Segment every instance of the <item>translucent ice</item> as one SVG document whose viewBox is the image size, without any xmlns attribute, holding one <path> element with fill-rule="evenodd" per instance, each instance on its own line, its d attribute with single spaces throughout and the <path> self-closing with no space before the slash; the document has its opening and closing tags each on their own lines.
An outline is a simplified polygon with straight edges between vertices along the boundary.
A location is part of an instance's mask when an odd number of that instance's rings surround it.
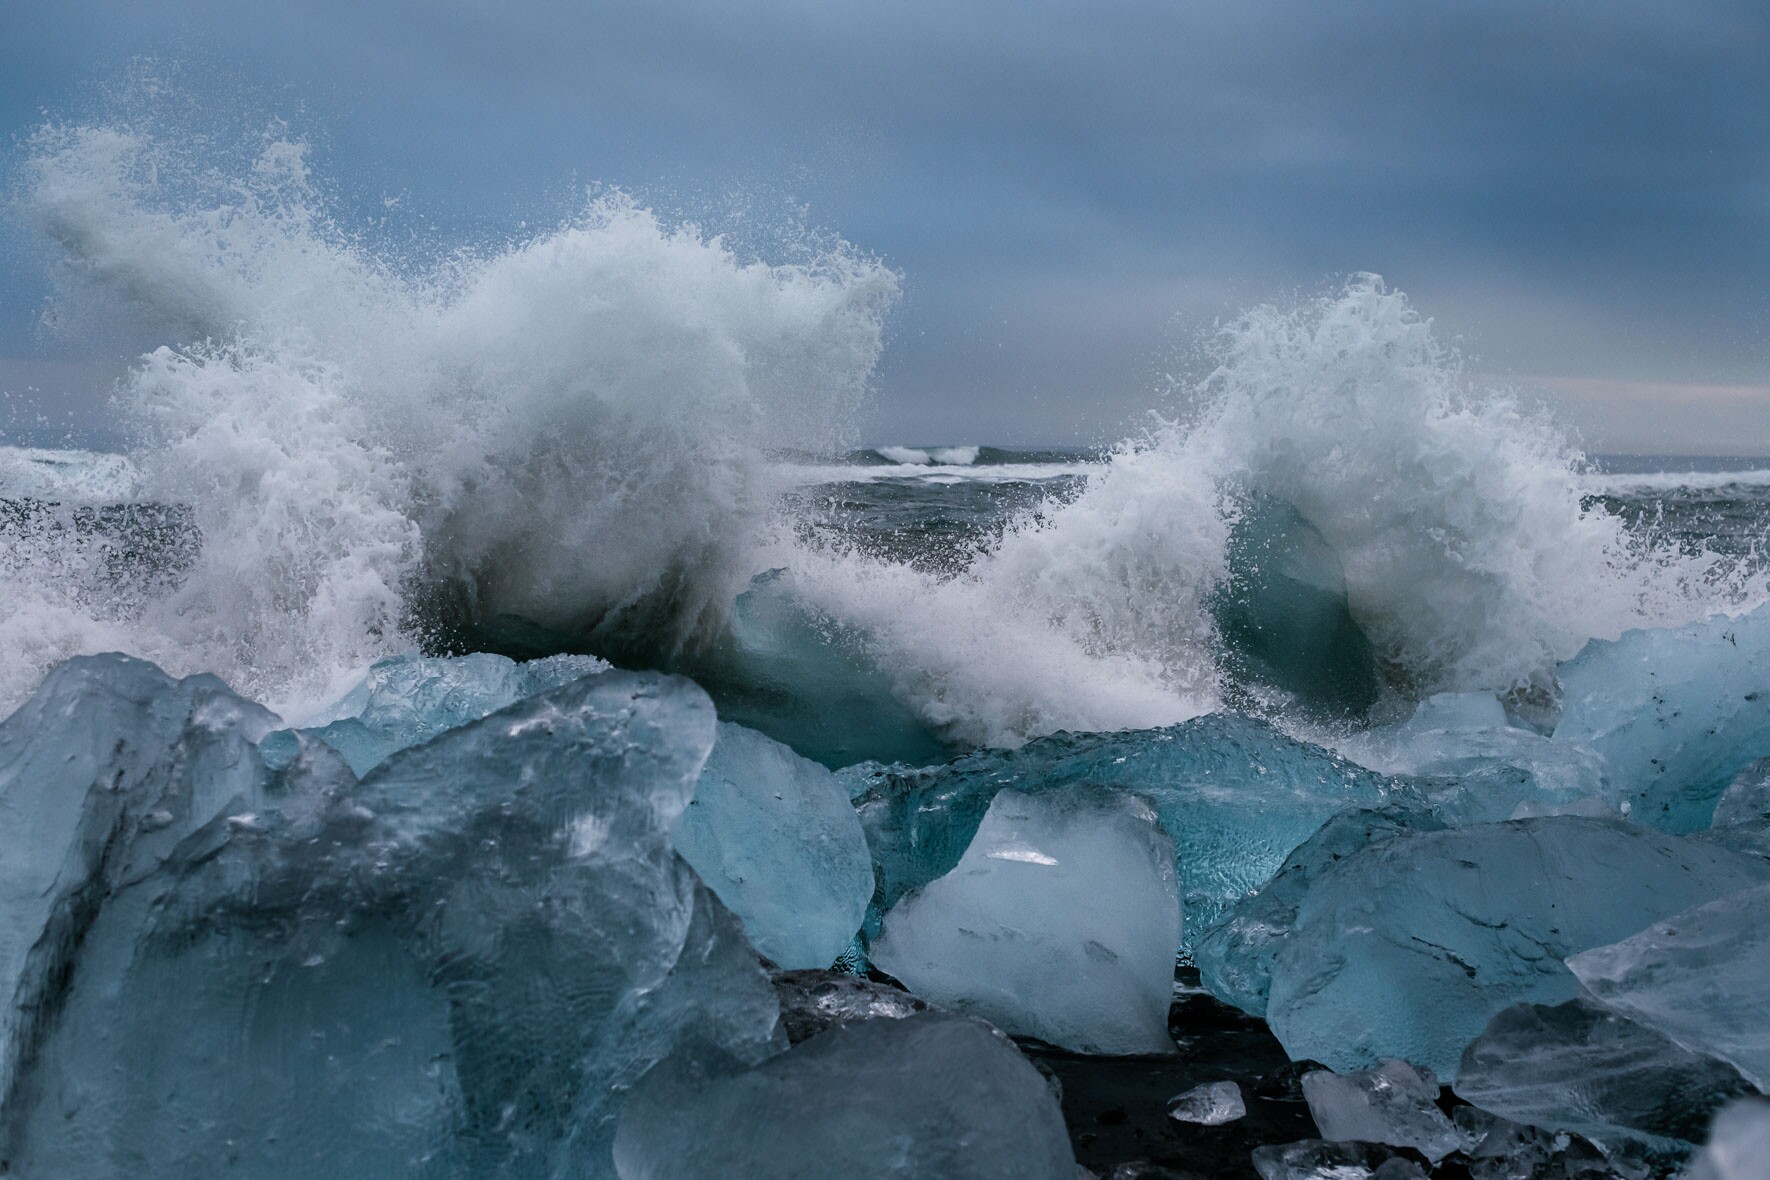
<svg viewBox="0 0 1770 1180">
<path fill-rule="evenodd" d="M 1372 1143 L 1303 1140 L 1293 1143 L 1260 1147 L 1252 1151 L 1252 1162 L 1262 1180 L 1424 1180 L 1426 1173 L 1413 1161 L 1397 1155 L 1388 1147 Z"/>
<path fill-rule="evenodd" d="M 619 1096 L 654 1063 L 690 1040 L 750 1063 L 781 1047 L 777 1002 L 738 926 L 667 843 L 715 736 L 711 702 L 686 680 L 609 672 L 540 695 L 391 757 L 360 783 L 318 742 L 301 749 L 256 813 L 218 816 L 156 870 L 108 896 L 88 932 L 54 1024 L 7 1112 L 16 1173 L 64 1178 L 307 1175 L 606 1176 Z"/>
<path fill-rule="evenodd" d="M 497 654 L 477 653 L 459 657 L 426 657 L 413 654 L 390 657 L 373 665 L 363 680 L 336 704 L 322 711 L 323 724 L 312 732 L 342 753 L 356 773 L 362 775 L 391 754 L 506 707 L 519 700 L 584 676 L 608 670 L 609 664 L 589 656 L 557 656 L 522 664 Z"/>
<path fill-rule="evenodd" d="M 1219 1126 L 1246 1116 L 1246 1105 L 1239 1086 L 1235 1082 L 1227 1080 L 1200 1085 L 1169 1099 L 1169 1117 L 1177 1121 L 1209 1126 Z"/>
<path fill-rule="evenodd" d="M 1733 1068 L 1713 1059 L 1691 1053 L 1661 1035 L 1583 1001 L 1576 1000 L 1555 1006 L 1519 1005 L 1500 1012 L 1463 1054 L 1455 1090 L 1460 1097 L 1508 1120 L 1609 1141 L 1620 1136 L 1688 1143 L 1700 1142 L 1716 1109 L 1751 1088 Z"/>
<path fill-rule="evenodd" d="M 1565 704 L 1554 738 L 1586 745 L 1604 755 L 1614 779 L 1632 793 L 1633 819 L 1668 831 L 1685 832 L 1708 827 L 1716 801 L 1732 777 L 1747 763 L 1770 754 L 1770 694 L 1763 683 L 1763 669 L 1770 664 L 1770 608 L 1770 604 L 1738 618 L 1719 616 L 1677 628 L 1629 631 L 1613 642 L 1595 640 L 1558 669 Z"/>
<path fill-rule="evenodd" d="M 827 967 L 851 944 L 862 923 L 873 891 L 872 866 L 860 822 L 844 791 L 830 771 L 758 732 L 721 722 L 716 745 L 696 784 L 695 795 L 671 834 L 675 847 L 726 905 L 740 917 L 754 946 L 783 968 Z"/>
<path fill-rule="evenodd" d="M 1726 789 L 1716 807 L 1710 835 L 1715 840 L 1736 849 L 1770 857 L 1770 758 L 1756 760 L 1740 771 Z"/>
<path fill-rule="evenodd" d="M 1510 723 L 1500 701 L 1490 693 L 1439 694 L 1421 703 L 1407 723 L 1365 731 L 1340 746 L 1348 756 L 1385 774 L 1418 776 L 1439 780 L 1436 784 L 1421 783 L 1431 794 L 1435 811 L 1449 823 L 1492 822 L 1528 814 L 1619 813 L 1623 794 L 1612 785 L 1602 757 L 1590 749 L 1565 741 L 1556 741 Z"/>
<path fill-rule="evenodd" d="M 265 770 L 250 744 L 277 723 L 274 715 L 231 694 L 218 679 L 204 675 L 177 681 L 146 661 L 111 654 L 71 659 L 51 672 L 31 698 L 0 726 L 0 997 L 0 1103 L 14 1091 L 21 1063 L 35 1053 L 63 983 L 106 895 L 156 871 L 188 838 L 223 815 L 250 815 L 259 805 Z"/>
<path fill-rule="evenodd" d="M 1004 790 L 996 796 L 961 861 L 950 873 L 903 897 L 887 915 L 870 951 L 874 962 L 935 1004 L 984 1017 L 1005 1030 L 1080 1052 L 1123 1055 L 1173 1052 L 1166 1024 L 1183 921 L 1171 846 L 1149 807 L 1133 796 L 1073 789 L 1036 795 Z"/>
<path fill-rule="evenodd" d="M 1333 1141 L 1362 1141 L 1417 1149 L 1435 1164 L 1461 1146 L 1462 1140 L 1453 1123 L 1437 1106 L 1439 1083 L 1430 1070 L 1417 1070 L 1405 1061 L 1390 1059 L 1369 1070 L 1340 1074 L 1320 1070 L 1303 1076 L 1302 1085 L 1305 1099 L 1323 1137 Z"/>
<path fill-rule="evenodd" d="M 899 987 L 839 971 L 797 970 L 776 972 L 772 980 L 780 1001 L 782 1026 L 790 1042 L 796 1044 L 840 1024 L 879 1018 L 899 1019 L 930 1010 L 928 1002 Z"/>
<path fill-rule="evenodd" d="M 1716 1117 L 1706 1148 L 1693 1163 L 1683 1180 L 1760 1180 L 1765 1175 L 1766 1161 L 1770 1161 L 1770 1101 L 1762 1098 L 1743 1099 L 1724 1110 Z"/>
<path fill-rule="evenodd" d="M 1586 950 L 1567 959 L 1567 965 L 1599 1004 L 1662 1033 L 1691 1050 L 1729 1061 L 1761 1089 L 1770 1090 L 1770 949 L 1770 886 L 1760 886 L 1709 901 L 1652 925 L 1615 944 Z"/>
<path fill-rule="evenodd" d="M 1425 810 L 1395 807 L 1381 810 L 1348 810 L 1329 819 L 1319 830 L 1288 856 L 1276 874 L 1252 896 L 1240 902 L 1220 925 L 1195 943 L 1193 953 L 1203 986 L 1216 997 L 1256 1016 L 1265 1016 L 1273 963 L 1283 942 L 1295 923 L 1298 907 L 1317 877 L 1352 853 L 1409 830 L 1440 830 L 1444 825 Z"/>
<path fill-rule="evenodd" d="M 916 771 L 882 767 L 855 797 L 874 859 L 877 887 L 874 904 L 883 912 L 908 890 L 945 874 L 958 863 L 992 799 L 1005 786 L 1030 794 L 1070 785 L 1135 792 L 1153 806 L 1174 845 L 1190 933 L 1210 929 L 1233 904 L 1265 882 L 1293 849 L 1332 815 L 1346 808 L 1379 806 L 1394 799 L 1418 799 L 1412 790 L 1318 747 L 1292 740 L 1263 722 L 1232 714 L 1215 714 L 1166 728 L 1115 733 L 1055 734 L 1011 751 L 980 751 L 943 766 Z"/>
<path fill-rule="evenodd" d="M 673 1180 L 678 1177 L 761 1177 L 789 1180 L 939 1176 L 948 1180 L 1075 1180 L 1076 1167 L 1060 1111 L 1043 1078 L 1006 1038 L 976 1021 L 929 1012 L 899 1020 L 870 1020 L 836 1027 L 748 1071 L 683 1057 L 672 1058 L 643 1079 L 622 1113 L 614 1156 L 621 1180 Z"/>
<path fill-rule="evenodd" d="M 1689 907 L 1770 879 L 1770 864 L 1756 858 L 1615 821 L 1569 817 L 1550 817 L 1429 832 L 1405 833 L 1353 854 L 1318 877 L 1299 905 L 1294 928 L 1276 955 L 1266 1017 L 1292 1058 L 1309 1057 L 1341 1071 L 1362 1068 L 1386 1057 L 1403 1057 L 1454 1080 L 1462 1048 L 1501 1010 L 1519 1002 L 1556 1003 L 1573 997 L 1577 984 L 1560 959 L 1608 943 Z"/>
</svg>

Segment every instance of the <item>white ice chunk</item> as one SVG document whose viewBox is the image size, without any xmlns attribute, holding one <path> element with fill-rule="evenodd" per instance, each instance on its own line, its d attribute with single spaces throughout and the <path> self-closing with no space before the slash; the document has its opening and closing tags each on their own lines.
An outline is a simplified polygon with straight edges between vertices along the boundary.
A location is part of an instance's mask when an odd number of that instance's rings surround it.
<svg viewBox="0 0 1770 1180">
<path fill-rule="evenodd" d="M 1708 1144 L 1685 1175 L 1684 1180 L 1762 1180 L 1770 1166 L 1770 1101 L 1748 1097 L 1722 1111 L 1716 1119 Z"/>
<path fill-rule="evenodd" d="M 1082 1052 L 1123 1055 L 1173 1052 L 1166 1022 L 1183 919 L 1171 843 L 1148 806 L 1133 796 L 1075 787 L 1034 796 L 1006 790 L 997 794 L 965 855 L 949 874 L 906 896 L 886 916 L 871 955 L 878 965 L 936 1004 L 985 1017 L 1005 1030 Z"/>
<path fill-rule="evenodd" d="M 1436 1105 L 1439 1094 L 1438 1080 L 1429 1069 L 1417 1069 L 1401 1059 L 1385 1060 L 1372 1069 L 1340 1075 L 1327 1071 L 1310 1072 L 1301 1080 L 1305 1099 L 1324 1138 L 1334 1141 L 1360 1141 L 1415 1148 L 1435 1163 L 1461 1147 L 1462 1140 L 1454 1124 Z"/>
<path fill-rule="evenodd" d="M 1209 1126 L 1218 1126 L 1240 1119 L 1246 1115 L 1246 1105 L 1240 1089 L 1235 1082 L 1226 1080 L 1200 1085 L 1173 1097 L 1169 1103 L 1169 1117 L 1177 1121 Z"/>
</svg>

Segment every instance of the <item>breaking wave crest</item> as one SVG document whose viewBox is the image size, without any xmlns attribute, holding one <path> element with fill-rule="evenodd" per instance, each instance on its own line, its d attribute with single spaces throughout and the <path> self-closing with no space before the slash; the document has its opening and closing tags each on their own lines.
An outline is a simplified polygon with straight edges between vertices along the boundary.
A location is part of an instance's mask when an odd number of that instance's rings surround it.
<svg viewBox="0 0 1770 1180">
<path fill-rule="evenodd" d="M 759 571 L 788 566 L 797 598 L 859 642 L 896 697 L 946 740 L 1004 746 L 1059 729 L 1109 730 L 1174 722 L 1246 698 L 1223 604 L 1234 599 L 1245 632 L 1272 584 L 1356 625 L 1385 693 L 1402 701 L 1453 688 L 1553 697 L 1553 667 L 1589 639 L 1746 605 L 1765 597 L 1758 576 L 1713 554 L 1659 546 L 1592 502 L 1583 461 L 1546 417 L 1472 384 L 1405 298 L 1369 275 L 1296 308 L 1259 307 L 1216 333 L 1212 371 L 1182 393 L 1187 410 L 1070 473 L 1080 490 L 1030 510 L 959 569 L 936 574 L 821 540 L 781 518 L 785 478 L 769 454 L 854 455 L 851 431 L 899 284 L 894 271 L 842 243 L 814 245 L 790 265 L 755 261 L 692 226 L 670 226 L 621 194 L 596 197 L 569 221 L 504 248 L 419 264 L 380 253 L 327 216 L 301 143 L 271 134 L 244 173 L 222 174 L 126 128 L 48 127 L 33 139 L 22 172 L 22 206 L 59 249 L 64 282 L 106 297 L 162 342 L 139 360 L 116 396 L 140 438 L 129 480 L 136 509 L 162 513 L 127 553 L 88 507 L 48 502 L 0 516 L 0 590 L 15 606 L 0 624 L 0 705 L 18 701 L 56 660 L 117 647 L 181 672 L 211 670 L 286 711 L 325 699 L 371 660 L 505 617 L 626 663 L 664 663 L 723 630 L 734 598 Z M 971 447 L 878 448 L 870 463 L 979 467 L 1025 458 Z"/>
</svg>

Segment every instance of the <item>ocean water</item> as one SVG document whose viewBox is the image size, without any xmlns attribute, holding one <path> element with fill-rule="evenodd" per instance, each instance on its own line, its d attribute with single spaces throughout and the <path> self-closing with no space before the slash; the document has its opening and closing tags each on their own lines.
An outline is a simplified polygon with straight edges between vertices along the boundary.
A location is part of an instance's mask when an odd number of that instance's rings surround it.
<svg viewBox="0 0 1770 1180">
<path fill-rule="evenodd" d="M 1315 298 L 1250 308 L 1201 341 L 1202 364 L 1187 382 L 1151 394 L 1147 423 L 1095 448 L 1010 446 L 990 439 L 864 441 L 856 433 L 903 277 L 856 245 L 812 236 L 764 257 L 606 192 L 557 224 L 493 246 L 412 257 L 337 225 L 301 144 L 271 136 L 233 167 L 127 127 L 47 127 L 23 149 L 19 206 L 50 246 L 65 305 L 148 344 L 111 395 L 122 452 L 0 444 L 0 717 L 20 708 L 64 660 L 106 651 L 138 656 L 179 677 L 208 672 L 276 716 L 257 720 L 267 774 L 286 770 L 266 733 L 349 721 L 389 659 L 474 655 L 499 685 L 517 675 L 506 661 L 589 654 L 627 670 L 686 674 L 706 690 L 721 719 L 749 726 L 832 770 L 877 761 L 844 781 L 859 800 L 969 754 L 971 774 L 1016 750 L 1059 750 L 1072 769 L 1142 743 L 1186 768 L 1185 735 L 1224 733 L 1222 781 L 1255 791 L 1276 757 L 1298 759 L 1297 782 L 1378 780 L 1303 742 L 1355 753 L 1424 707 L 1465 718 L 1456 774 L 1518 769 L 1498 753 L 1549 741 L 1590 644 L 1645 630 L 1695 644 L 1770 599 L 1770 459 L 1581 454 L 1545 410 L 1475 379 L 1404 294 L 1365 274 Z M 414 730 L 498 759 L 488 731 L 456 726 L 510 701 L 480 683 Z M 1249 833 L 1234 891 L 1269 878 L 1319 816 L 1290 833 Z M 1459 799 L 1450 822 L 1537 818 L 1539 799 Z M 668 850 L 656 815 L 646 821 L 674 889 L 701 888 Z M 1600 764 L 1594 749 L 1557 735 L 1561 769 Z M 1239 835 L 1181 833 L 1223 860 Z M 1730 773 L 1764 751 L 1739 747 L 1710 760 Z M 572 848 L 601 849 L 595 824 L 572 828 Z M 1652 785 L 1603 783 L 1618 798 L 1649 798 Z M 712 732 L 699 696 L 678 711 Z M 1163 822 L 1214 811 L 1175 803 Z M 1598 795 L 1544 806 L 1609 806 Z M 41 977 L 66 982 L 73 958 Z"/>
</svg>

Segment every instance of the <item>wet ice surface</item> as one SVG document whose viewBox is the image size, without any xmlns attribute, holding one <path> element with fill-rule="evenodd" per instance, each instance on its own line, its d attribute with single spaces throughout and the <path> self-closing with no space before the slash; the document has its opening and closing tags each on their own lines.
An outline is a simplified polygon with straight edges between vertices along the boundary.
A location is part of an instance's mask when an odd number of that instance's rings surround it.
<svg viewBox="0 0 1770 1180">
<path fill-rule="evenodd" d="M 0 1160 L 18 1177 L 353 1176 L 1005 1175 L 1216 1175 L 1537 1178 L 1754 1174 L 1766 1074 L 1767 765 L 1746 695 L 1707 672 L 1750 641 L 1751 618 L 1618 641 L 1567 666 L 1578 696 L 1551 738 L 1527 727 L 1491 694 L 1444 695 L 1332 752 L 1238 715 L 1111 734 L 1064 734 L 924 768 L 870 765 L 834 773 L 768 736 L 726 721 L 687 679 L 616 671 L 591 658 L 397 657 L 296 729 L 207 676 L 180 680 L 120 655 L 69 661 L 0 730 L 1 895 Z M 1617 655 L 1645 644 L 1668 672 L 1644 687 Z M 1604 721 L 1644 691 L 1660 722 Z M 1198 964 L 1175 991 L 1175 951 Z"/>
</svg>

